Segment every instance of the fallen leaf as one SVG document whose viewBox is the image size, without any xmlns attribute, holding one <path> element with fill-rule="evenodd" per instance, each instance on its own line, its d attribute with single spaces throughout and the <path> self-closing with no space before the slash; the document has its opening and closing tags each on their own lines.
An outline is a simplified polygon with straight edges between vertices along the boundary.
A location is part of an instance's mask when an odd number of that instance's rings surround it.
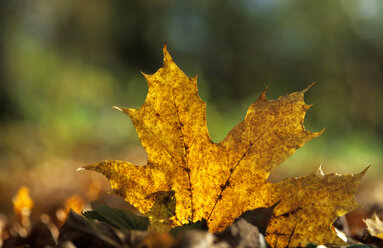
<svg viewBox="0 0 383 248">
<path fill-rule="evenodd" d="M 125 234 L 105 223 L 97 223 L 93 221 L 88 220 L 80 215 L 76 214 L 73 210 L 71 210 L 65 223 L 60 230 L 60 234 L 58 238 L 58 247 L 62 247 L 68 240 L 73 243 L 74 247 L 98 247 L 119 248 L 126 247 Z"/>
<path fill-rule="evenodd" d="M 265 235 L 266 233 L 266 229 L 273 214 L 274 209 L 275 207 L 278 203 L 268 208 L 260 208 L 253 210 L 249 210 L 242 214 L 238 219 L 242 218 L 243 219 L 247 221 L 249 223 L 257 227 L 260 233 L 261 233 Z"/>
<path fill-rule="evenodd" d="M 85 201 L 82 197 L 76 194 L 75 194 L 71 196 L 66 200 L 63 208 L 60 208 L 56 210 L 56 215 L 58 222 L 59 220 L 60 225 L 64 224 L 69 213 L 72 210 L 77 213 L 79 214 L 82 212 Z"/>
<path fill-rule="evenodd" d="M 173 227 L 200 220 L 206 218 L 210 231 L 214 232 L 223 230 L 245 211 L 265 207 L 270 207 L 279 202 L 266 230 L 266 240 L 274 247 L 303 246 L 310 241 L 317 243 L 341 243 L 331 225 L 337 217 L 343 215 L 358 206 L 354 199 L 354 193 L 365 171 L 355 175 L 324 174 L 320 167 L 317 172 L 298 178 L 290 178 L 276 184 L 268 183 L 267 179 L 272 171 L 304 144 L 322 133 L 305 131 L 303 124 L 305 113 L 312 106 L 304 103 L 304 93 L 310 88 L 271 100 L 266 99 L 266 89 L 248 109 L 245 119 L 235 127 L 231 131 L 221 143 L 213 143 L 209 136 L 206 120 L 206 103 L 199 98 L 197 86 L 197 77 L 189 78 L 174 62 L 167 50 L 165 45 L 163 50 L 164 56 L 163 66 L 153 75 L 143 74 L 148 84 L 148 94 L 142 106 L 138 109 L 118 108 L 131 118 L 142 144 L 149 156 L 146 166 L 137 166 L 128 162 L 111 160 L 83 167 L 102 173 L 109 179 L 113 192 L 122 197 L 151 219 L 151 230 L 168 230 Z"/>
<path fill-rule="evenodd" d="M 80 196 L 76 194 L 68 198 L 65 202 L 65 211 L 68 215 L 70 210 L 71 209 L 77 213 L 81 213 L 81 212 L 83 209 L 84 202 L 85 202 L 83 198 Z"/>
<path fill-rule="evenodd" d="M 367 225 L 367 229 L 371 236 L 373 236 L 383 240 L 383 222 L 375 213 L 372 218 L 368 218 L 364 219 L 365 224 Z"/>
<path fill-rule="evenodd" d="M 137 215 L 127 210 L 118 209 L 105 206 L 100 206 L 94 210 L 90 211 L 86 211 L 82 214 L 87 218 L 93 220 L 97 220 L 103 222 L 108 223 L 117 228 L 127 230 L 140 230 L 144 231 L 148 229 L 149 221 L 147 217 Z"/>
<path fill-rule="evenodd" d="M 182 226 L 177 226 L 169 231 L 169 232 L 173 237 L 177 237 L 180 233 L 182 233 L 186 231 L 195 230 L 202 230 L 207 231 L 208 229 L 207 224 L 205 219 L 203 219 L 200 221 L 194 222 L 186 224 Z"/>
<path fill-rule="evenodd" d="M 223 232 L 216 234 L 216 235 L 220 241 L 224 240 L 234 248 L 259 248 L 264 247 L 264 242 L 262 243 L 260 234 L 257 227 L 251 224 L 244 219 L 241 218 L 237 220 Z"/>
<path fill-rule="evenodd" d="M 22 225 L 29 228 L 30 222 L 29 224 L 29 219 L 31 211 L 34 205 L 34 203 L 32 199 L 29 194 L 29 188 L 25 186 L 22 186 L 15 195 L 12 200 L 13 204 L 13 209 L 15 214 Z"/>
</svg>

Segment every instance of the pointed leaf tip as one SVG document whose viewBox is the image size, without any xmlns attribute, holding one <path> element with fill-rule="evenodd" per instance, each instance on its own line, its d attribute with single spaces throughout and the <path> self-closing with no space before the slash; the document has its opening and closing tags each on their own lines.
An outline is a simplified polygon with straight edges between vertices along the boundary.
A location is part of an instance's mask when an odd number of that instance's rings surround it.
<svg viewBox="0 0 383 248">
<path fill-rule="evenodd" d="M 95 170 L 95 168 L 94 164 L 90 165 L 83 166 L 75 170 L 78 171 L 91 170 Z"/>
<path fill-rule="evenodd" d="M 269 86 L 266 86 L 265 89 L 264 89 L 259 97 L 259 99 L 264 100 L 266 100 L 266 95 L 267 91 L 269 88 Z"/>
<path fill-rule="evenodd" d="M 144 73 L 145 72 L 140 71 L 141 75 L 144 76 L 146 82 L 149 88 L 150 87 L 151 87 L 152 82 L 151 77 L 152 79 L 153 75 Z"/>
<path fill-rule="evenodd" d="M 164 64 L 165 65 L 170 62 L 173 61 L 173 60 L 167 49 L 167 43 L 165 43 L 163 48 Z"/>
<path fill-rule="evenodd" d="M 124 113 L 130 116 L 131 116 L 138 110 L 131 108 L 121 108 Z"/>
<path fill-rule="evenodd" d="M 312 83 L 300 92 L 304 93 L 307 92 L 315 83 L 314 81 L 313 83 Z"/>
<path fill-rule="evenodd" d="M 312 104 L 305 104 L 303 107 L 305 111 L 307 111 L 316 104 L 314 103 Z"/>
<path fill-rule="evenodd" d="M 113 106 L 112 108 L 113 108 L 122 112 L 123 112 L 122 108 L 121 108 L 117 106 Z"/>
<path fill-rule="evenodd" d="M 359 174 L 363 176 L 365 175 L 368 170 L 371 166 L 372 165 L 368 165 L 364 170 L 357 174 Z"/>
<path fill-rule="evenodd" d="M 137 110 L 132 108 L 127 108 L 115 106 L 113 106 L 113 108 L 120 111 L 126 113 L 124 114 L 130 115 L 135 111 Z"/>
<path fill-rule="evenodd" d="M 317 137 L 323 134 L 326 129 L 327 128 L 323 128 L 321 131 L 317 132 L 315 132 L 313 133 L 315 137 Z"/>
<path fill-rule="evenodd" d="M 149 75 L 140 70 L 140 74 L 144 76 L 146 79 L 147 75 L 148 77 Z"/>
<path fill-rule="evenodd" d="M 323 164 L 321 163 L 319 167 L 315 173 L 317 176 L 325 176 L 325 174 L 323 170 Z"/>
</svg>

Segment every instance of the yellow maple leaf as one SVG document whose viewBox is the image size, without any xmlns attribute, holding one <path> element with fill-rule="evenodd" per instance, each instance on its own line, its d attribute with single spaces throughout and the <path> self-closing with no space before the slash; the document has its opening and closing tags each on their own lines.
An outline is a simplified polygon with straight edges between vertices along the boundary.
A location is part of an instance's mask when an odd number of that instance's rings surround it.
<svg viewBox="0 0 383 248">
<path fill-rule="evenodd" d="M 321 168 L 316 172 L 304 177 L 287 179 L 276 184 L 268 183 L 267 179 L 271 171 L 307 142 L 322 133 L 305 131 L 303 124 L 305 114 L 311 105 L 304 104 L 304 93 L 310 88 L 271 100 L 266 99 L 266 89 L 261 95 L 248 109 L 245 119 L 234 128 L 221 143 L 213 143 L 209 135 L 206 122 L 206 103 L 199 98 L 197 86 L 197 77 L 189 78 L 174 62 L 167 50 L 165 45 L 163 50 L 164 56 L 163 66 L 153 75 L 143 74 L 148 84 L 148 94 L 142 106 L 138 109 L 118 108 L 130 117 L 149 158 L 145 166 L 137 166 L 128 162 L 118 161 L 106 161 L 83 168 L 103 173 L 109 180 L 114 193 L 121 196 L 143 213 L 151 218 L 151 229 L 165 229 L 205 218 L 211 232 L 221 231 L 245 211 L 262 207 L 269 207 L 279 202 L 269 223 L 266 239 L 273 247 L 304 246 L 307 242 L 326 243 L 340 243 L 331 225 L 336 218 L 357 207 L 353 195 L 365 171 L 355 175 L 324 174 Z"/>
</svg>

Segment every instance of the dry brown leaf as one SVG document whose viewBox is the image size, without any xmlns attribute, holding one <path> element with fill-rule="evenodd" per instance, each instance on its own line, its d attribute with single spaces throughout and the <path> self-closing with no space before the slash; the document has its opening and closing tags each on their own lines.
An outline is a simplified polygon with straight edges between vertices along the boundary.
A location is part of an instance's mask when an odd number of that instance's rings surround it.
<svg viewBox="0 0 383 248">
<path fill-rule="evenodd" d="M 365 171 L 356 175 L 324 174 L 320 167 L 317 172 L 298 178 L 290 178 L 276 184 L 268 183 L 267 179 L 271 171 L 312 138 L 319 136 L 322 132 L 313 133 L 305 130 L 303 125 L 304 115 L 311 106 L 304 103 L 304 93 L 310 88 L 271 100 L 266 99 L 266 89 L 261 95 L 248 109 L 245 119 L 234 128 L 221 143 L 213 143 L 210 138 L 206 122 L 206 104 L 199 98 L 197 86 L 197 77 L 190 78 L 183 73 L 173 61 L 165 46 L 163 66 L 153 75 L 144 75 L 149 87 L 147 96 L 143 105 L 139 109 L 117 108 L 130 116 L 142 143 L 149 156 L 146 166 L 137 166 L 128 162 L 118 161 L 106 161 L 85 167 L 85 169 L 98 171 L 108 178 L 114 193 L 121 196 L 151 218 L 151 229 L 162 230 L 206 218 L 211 232 L 221 231 L 245 211 L 262 207 L 269 207 L 280 201 L 268 226 L 266 239 L 273 247 L 304 246 L 307 242 L 324 243 L 341 243 L 331 225 L 335 219 L 358 206 L 354 200 L 354 193 Z"/>
<path fill-rule="evenodd" d="M 364 220 L 365 223 L 367 227 L 367 229 L 371 236 L 373 236 L 383 240 L 383 222 L 375 213 L 373 217 L 374 218 L 368 218 Z"/>
</svg>

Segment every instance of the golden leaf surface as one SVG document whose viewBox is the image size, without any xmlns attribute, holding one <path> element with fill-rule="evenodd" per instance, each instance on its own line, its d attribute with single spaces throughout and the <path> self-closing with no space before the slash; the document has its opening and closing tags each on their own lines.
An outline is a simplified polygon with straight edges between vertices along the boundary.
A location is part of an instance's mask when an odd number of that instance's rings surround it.
<svg viewBox="0 0 383 248">
<path fill-rule="evenodd" d="M 162 230 L 203 219 L 207 220 L 210 231 L 214 232 L 223 230 L 245 211 L 262 207 L 269 207 L 278 202 L 268 227 L 266 239 L 273 247 L 304 246 L 307 242 L 324 243 L 339 243 L 335 232 L 331 226 L 336 218 L 357 207 L 354 197 L 354 193 L 364 172 L 354 175 L 324 174 L 321 169 L 307 176 L 298 178 L 290 178 L 275 184 L 266 182 L 270 173 L 299 148 L 312 139 L 322 134 L 305 131 L 303 124 L 305 113 L 311 107 L 304 102 L 304 93 L 310 88 L 271 100 L 266 99 L 266 89 L 261 95 L 248 109 L 245 119 L 235 127 L 221 143 L 213 143 L 209 135 L 206 122 L 206 104 L 198 96 L 197 77 L 189 78 L 173 61 L 165 45 L 163 51 L 164 55 L 163 66 L 153 75 L 144 75 L 148 85 L 148 94 L 142 106 L 138 109 L 118 108 L 131 118 L 144 148 L 149 156 L 146 166 L 138 166 L 124 161 L 106 161 L 85 167 L 85 169 L 97 171 L 105 175 L 109 180 L 114 193 L 121 196 L 143 213 L 151 218 L 151 230 Z"/>
</svg>

